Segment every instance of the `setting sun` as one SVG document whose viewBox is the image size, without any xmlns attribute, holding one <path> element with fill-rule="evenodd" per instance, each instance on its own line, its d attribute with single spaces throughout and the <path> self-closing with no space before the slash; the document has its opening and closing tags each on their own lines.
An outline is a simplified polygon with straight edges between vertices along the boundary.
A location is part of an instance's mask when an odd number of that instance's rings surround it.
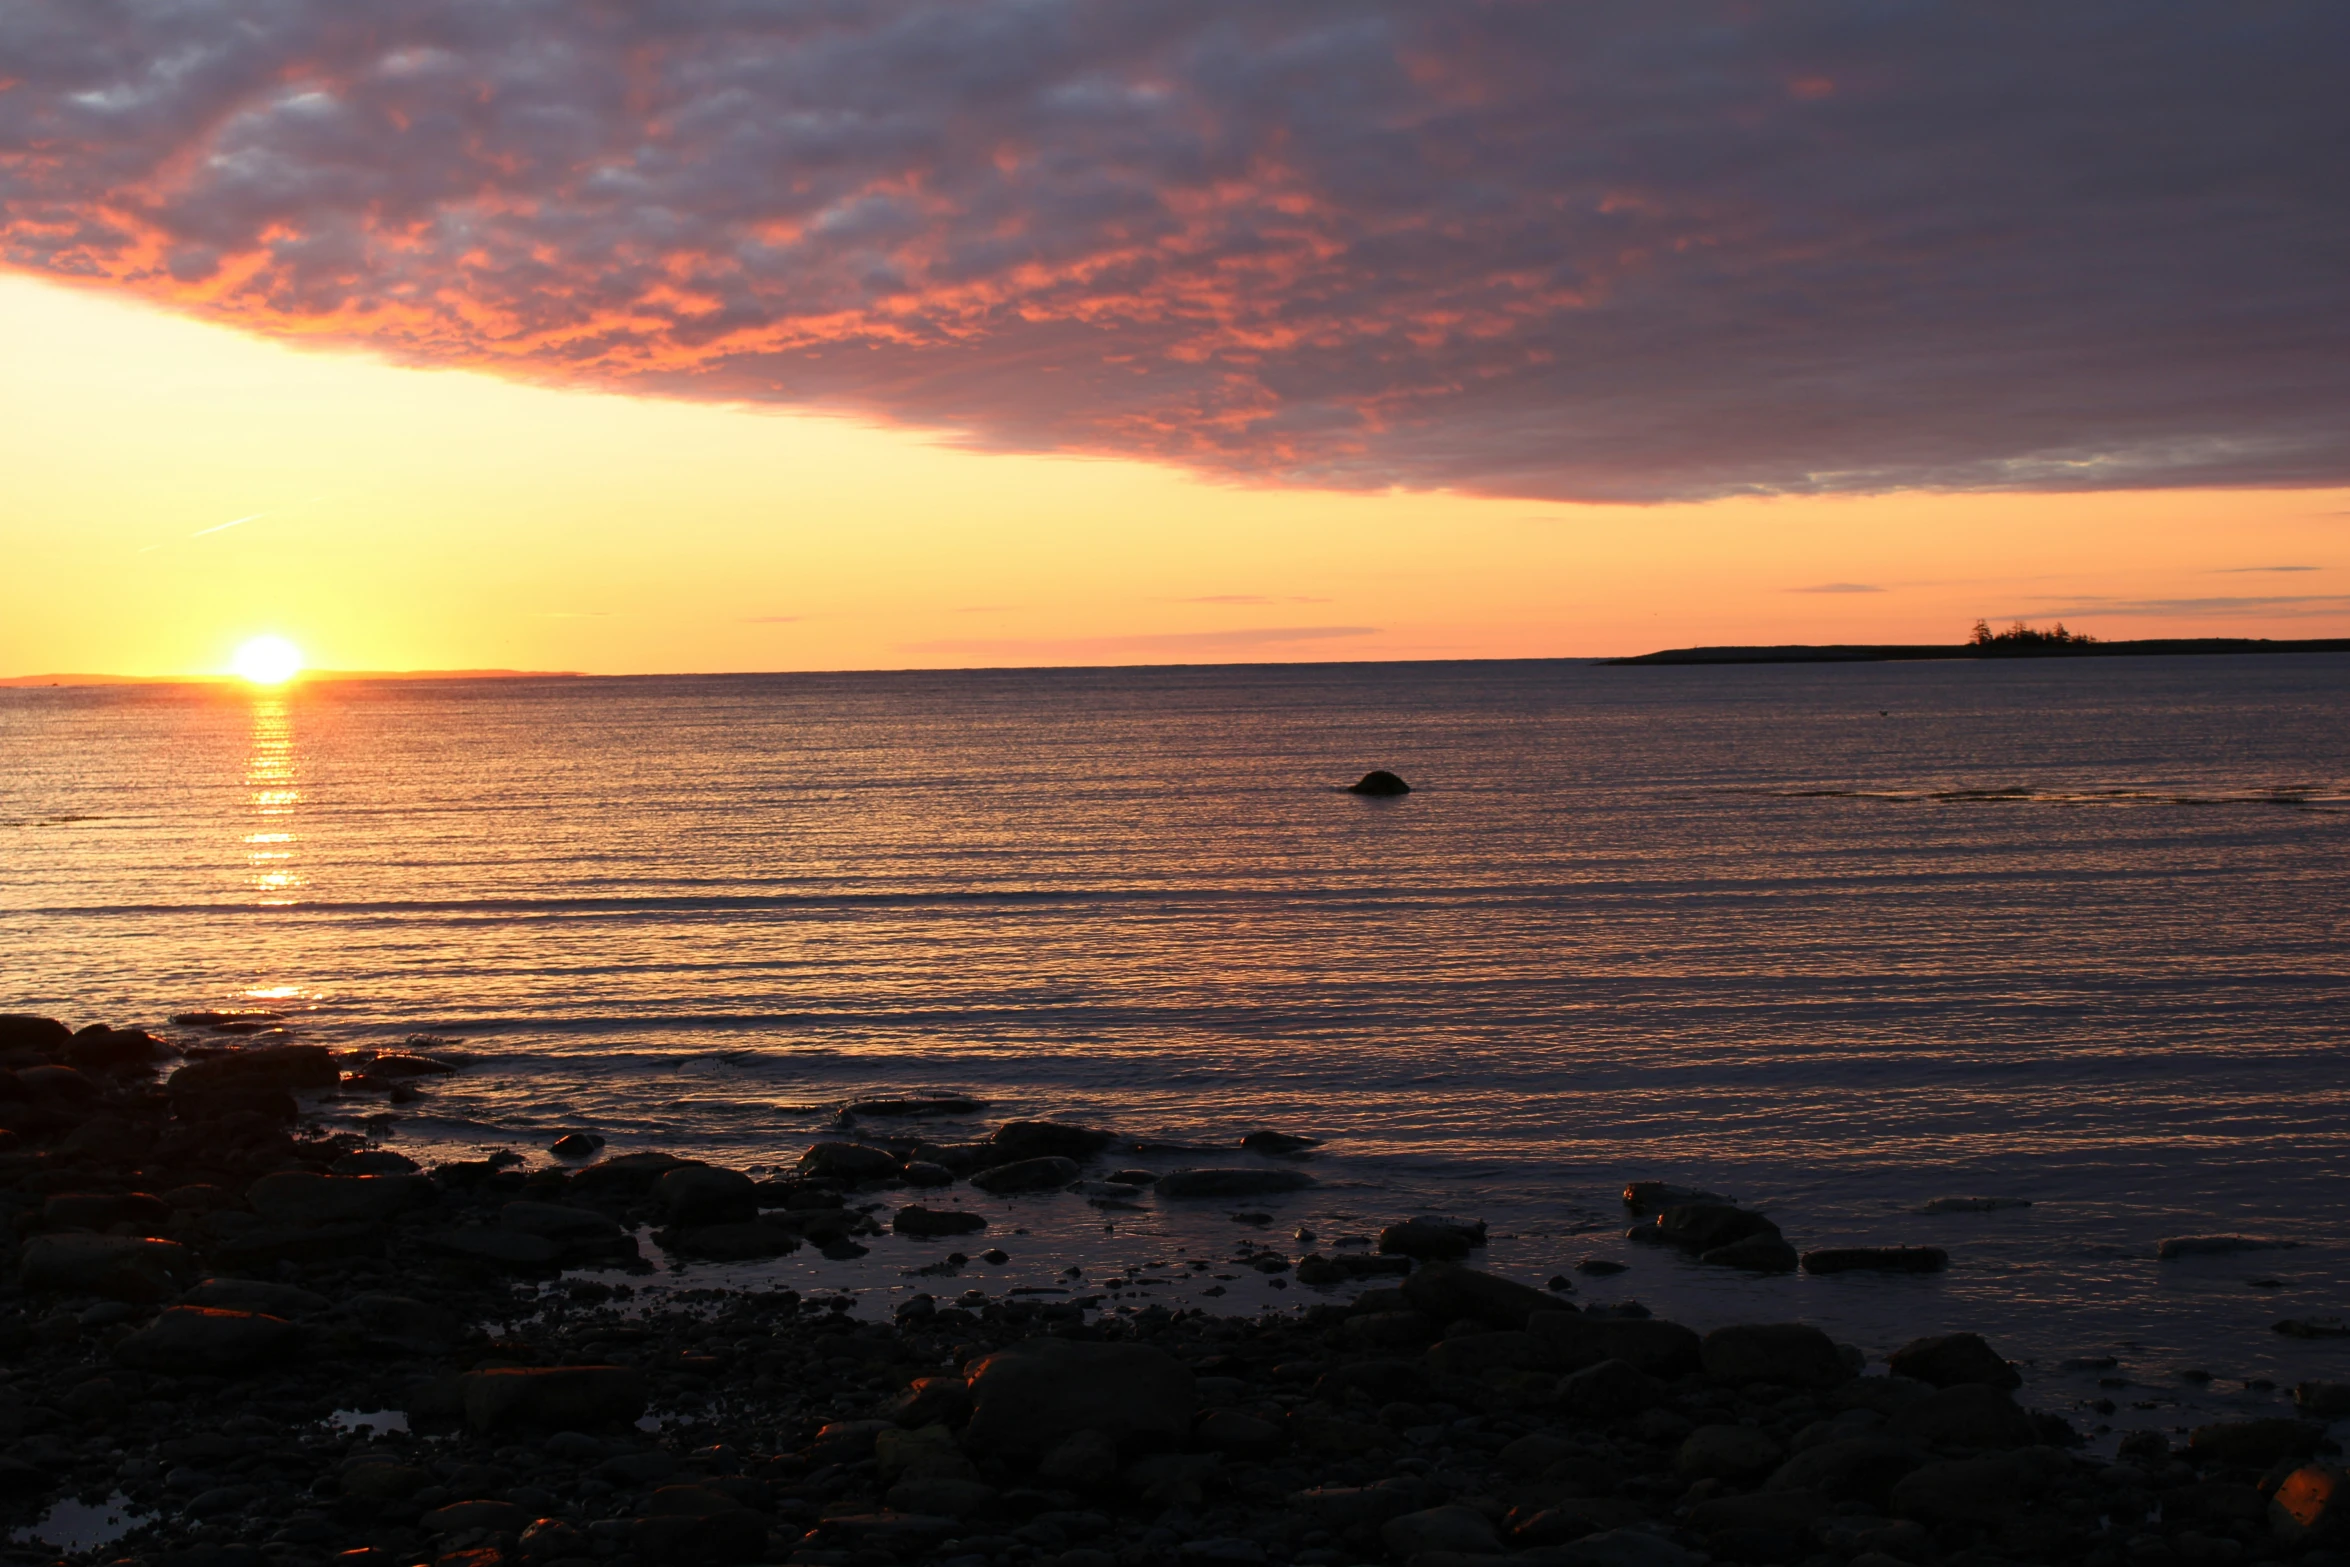
<svg viewBox="0 0 2350 1567">
<path fill-rule="evenodd" d="M 278 685 L 290 680 L 303 669 L 303 656 L 297 647 L 283 637 L 264 636 L 251 639 L 239 647 L 232 661 L 233 673 L 256 685 Z"/>
</svg>

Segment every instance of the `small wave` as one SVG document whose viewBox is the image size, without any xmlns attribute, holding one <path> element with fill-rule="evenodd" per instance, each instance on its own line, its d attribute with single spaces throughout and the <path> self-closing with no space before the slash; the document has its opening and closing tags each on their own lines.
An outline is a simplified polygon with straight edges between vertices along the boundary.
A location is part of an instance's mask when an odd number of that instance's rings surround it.
<svg viewBox="0 0 2350 1567">
<path fill-rule="evenodd" d="M 2333 786 L 2314 786 L 2196 793 L 2125 788 L 2069 789 L 2011 787 L 1927 790 L 1831 788 L 1752 790 L 1765 797 L 1876 800 L 1900 803 L 1962 804 L 2032 804 L 2116 807 L 2173 806 L 2262 806 L 2285 807 L 2339 814 L 2350 802 L 2350 795 Z"/>
</svg>

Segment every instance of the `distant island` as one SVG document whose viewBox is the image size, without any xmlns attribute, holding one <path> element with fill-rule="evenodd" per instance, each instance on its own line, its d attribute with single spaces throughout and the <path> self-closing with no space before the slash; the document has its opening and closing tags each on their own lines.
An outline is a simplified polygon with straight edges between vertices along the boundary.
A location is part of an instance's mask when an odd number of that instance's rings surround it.
<svg viewBox="0 0 2350 1567">
<path fill-rule="evenodd" d="M 1867 644 L 1720 646 L 1674 649 L 1601 661 L 1611 665 L 1711 665 L 1777 663 L 1841 663 L 1898 661 L 2334 652 L 2350 652 L 2350 638 L 2313 639 L 2177 638 L 2111 641 L 2069 631 L 2060 623 L 2051 629 L 2036 629 L 2019 622 L 1996 633 L 1979 619 L 1967 641 L 1956 644 Z"/>
<path fill-rule="evenodd" d="M 376 671 L 304 671 L 294 683 L 313 684 L 326 682 L 509 679 L 556 679 L 585 678 L 580 672 L 495 669 L 456 669 L 448 670 Z M 0 688 L 137 685 L 242 684 L 241 678 L 234 675 L 199 675 L 142 676 L 78 673 L 56 673 L 0 678 Z"/>
</svg>

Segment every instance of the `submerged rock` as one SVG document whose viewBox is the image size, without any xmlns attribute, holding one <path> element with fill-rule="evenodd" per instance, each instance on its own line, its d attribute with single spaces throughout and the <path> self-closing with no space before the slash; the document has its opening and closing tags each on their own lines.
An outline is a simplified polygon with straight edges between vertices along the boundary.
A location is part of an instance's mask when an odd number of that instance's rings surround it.
<svg viewBox="0 0 2350 1567">
<path fill-rule="evenodd" d="M 1923 1274 L 1944 1271 L 1948 1264 L 1948 1252 L 1936 1246 L 1905 1246 L 1823 1248 L 1804 1253 L 1801 1258 L 1803 1272 L 1818 1275 L 1861 1271 Z"/>
<path fill-rule="evenodd" d="M 2301 1243 L 2297 1241 L 2229 1235 L 2166 1238 L 2159 1241 L 2156 1250 L 2157 1260 L 2173 1260 L 2200 1255 L 2218 1255 L 2271 1250 L 2297 1249 Z"/>
<path fill-rule="evenodd" d="M 1240 1144 L 1243 1150 L 1269 1156 L 1293 1156 L 1322 1145 L 1322 1140 L 1313 1137 L 1270 1130 L 1261 1130 L 1244 1135 Z"/>
<path fill-rule="evenodd" d="M 1930 1200 L 1918 1211 L 1923 1214 L 1982 1213 L 2034 1207 L 2032 1200 L 2007 1197 L 1944 1197 Z"/>
<path fill-rule="evenodd" d="M 1161 1196 L 1178 1198 L 1254 1196 L 1302 1190 L 1317 1184 L 1314 1177 L 1301 1170 L 1289 1169 L 1210 1168 L 1178 1170 L 1162 1177 L 1156 1187 Z"/>
</svg>

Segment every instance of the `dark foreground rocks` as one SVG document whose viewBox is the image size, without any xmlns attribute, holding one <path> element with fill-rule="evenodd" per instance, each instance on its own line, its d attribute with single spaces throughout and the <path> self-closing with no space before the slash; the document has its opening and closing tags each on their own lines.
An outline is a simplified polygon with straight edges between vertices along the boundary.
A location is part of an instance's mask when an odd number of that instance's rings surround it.
<svg viewBox="0 0 2350 1567">
<path fill-rule="evenodd" d="M 2065 1423 L 2017 1402 L 2018 1370 L 1972 1334 L 1918 1339 L 1881 1375 L 1808 1324 L 1763 1322 L 1714 1330 L 1576 1309 L 1558 1294 L 1463 1265 L 1482 1233 L 1415 1219 L 1390 1251 L 1315 1255 L 1314 1280 L 1361 1295 L 1260 1318 L 1008 1296 L 912 1297 L 885 1323 L 785 1290 L 637 1295 L 639 1230 L 677 1248 L 807 1246 L 852 1255 L 888 1221 L 902 1233 L 951 1235 L 970 1227 L 952 1207 L 852 1201 L 922 1165 L 954 1181 L 1039 1160 L 1085 1169 L 1113 1146 L 1106 1135 L 1039 1121 L 976 1144 L 841 1143 L 766 1182 L 657 1153 L 530 1170 L 496 1157 L 416 1172 L 352 1139 L 306 1135 L 272 1096 L 314 1092 L 319 1058 L 263 1043 L 253 1065 L 206 1071 L 190 1093 L 154 1083 L 145 1046 L 80 1049 L 98 1077 L 60 1059 L 85 1036 L 10 1019 L 17 1077 L 51 1066 L 0 1153 L 0 1196 L 15 1216 L 0 1287 L 0 1528 L 27 1530 L 69 1499 L 129 1509 L 136 1527 L 85 1559 L 156 1567 L 660 1567 L 783 1561 L 810 1567 L 1354 1567 L 1690 1567 L 1700 1562 L 1852 1567 L 2342 1561 L 2350 1503 L 2321 1422 L 2350 1406 L 2340 1383 L 2305 1383 L 2293 1418 L 2208 1425 L 2179 1448 L 2141 1432 L 2121 1464 L 2085 1459 Z M 1672 1245 L 1770 1244 L 1777 1231 L 1728 1203 L 1672 1202 Z M 387 1054 L 363 1065 L 384 1082 L 430 1078 Z M 1194 1173 L 1255 1179 L 1304 1171 L 1239 1165 Z M 11 1561 L 57 1559 L 19 1535 Z"/>
</svg>

